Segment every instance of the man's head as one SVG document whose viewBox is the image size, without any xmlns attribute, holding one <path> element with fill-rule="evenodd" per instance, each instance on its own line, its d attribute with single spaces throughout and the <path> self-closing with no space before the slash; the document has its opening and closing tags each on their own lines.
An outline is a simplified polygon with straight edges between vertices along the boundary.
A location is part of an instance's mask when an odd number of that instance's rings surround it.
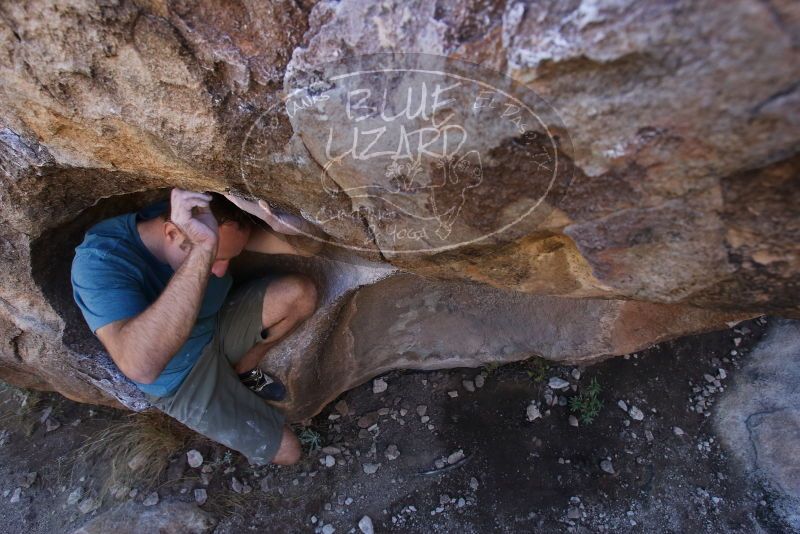
<svg viewBox="0 0 800 534">
<path fill-rule="evenodd" d="M 222 277 L 227 270 L 230 260 L 242 252 L 253 228 L 253 222 L 249 215 L 237 207 L 220 194 L 211 192 L 212 199 L 209 204 L 210 209 L 219 226 L 219 236 L 216 256 L 211 271 L 216 277 Z M 164 253 L 169 264 L 176 270 L 183 262 L 188 255 L 190 249 L 183 233 L 169 218 L 171 211 L 170 201 L 161 216 L 164 221 Z"/>
</svg>

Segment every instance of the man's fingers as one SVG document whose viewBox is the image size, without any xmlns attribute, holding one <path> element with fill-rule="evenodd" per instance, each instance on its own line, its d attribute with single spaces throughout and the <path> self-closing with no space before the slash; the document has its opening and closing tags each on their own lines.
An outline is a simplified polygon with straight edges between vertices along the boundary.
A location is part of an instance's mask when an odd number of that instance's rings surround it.
<svg viewBox="0 0 800 534">
<path fill-rule="evenodd" d="M 188 192 L 178 193 L 172 197 L 172 202 L 179 204 L 186 201 L 190 199 L 200 199 L 205 201 L 210 202 L 212 198 L 210 195 L 204 193 Z"/>
</svg>

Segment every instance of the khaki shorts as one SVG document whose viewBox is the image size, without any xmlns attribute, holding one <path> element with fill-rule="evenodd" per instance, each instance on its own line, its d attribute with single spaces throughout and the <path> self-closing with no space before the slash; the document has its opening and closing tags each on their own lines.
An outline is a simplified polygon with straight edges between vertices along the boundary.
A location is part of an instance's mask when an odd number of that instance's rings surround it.
<svg viewBox="0 0 800 534">
<path fill-rule="evenodd" d="M 215 335 L 177 391 L 170 397 L 147 396 L 153 406 L 201 434 L 245 455 L 252 464 L 261 465 L 269 463 L 277 453 L 283 433 L 284 415 L 241 383 L 233 367 L 255 343 L 261 342 L 263 297 L 267 286 L 276 276 L 267 276 L 244 284 L 230 295 L 219 312 Z"/>
</svg>

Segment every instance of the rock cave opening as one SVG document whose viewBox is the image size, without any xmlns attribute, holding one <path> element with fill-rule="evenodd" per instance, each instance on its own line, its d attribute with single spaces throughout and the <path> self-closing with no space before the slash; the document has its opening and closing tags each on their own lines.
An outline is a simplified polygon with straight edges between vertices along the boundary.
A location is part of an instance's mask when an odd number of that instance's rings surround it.
<svg viewBox="0 0 800 534">
<path fill-rule="evenodd" d="M 31 262 L 32 276 L 50 305 L 63 321 L 62 342 L 78 354 L 93 355 L 104 351 L 102 344 L 92 333 L 86 324 L 73 298 L 70 274 L 76 247 L 83 241 L 85 233 L 91 226 L 107 218 L 138 210 L 151 203 L 167 198 L 170 189 L 156 189 L 117 195 L 99 199 L 90 207 L 80 212 L 68 222 L 47 230 L 31 243 Z"/>
<path fill-rule="evenodd" d="M 66 347 L 74 351 L 76 355 L 95 356 L 106 351 L 87 326 L 73 297 L 70 273 L 76 247 L 83 241 L 85 233 L 91 226 L 105 219 L 138 210 L 150 204 L 169 198 L 170 187 L 109 196 L 99 199 L 90 207 L 80 212 L 67 222 L 44 232 L 31 243 L 31 256 L 32 276 L 50 305 L 63 321 L 62 341 Z M 328 286 L 325 276 L 315 266 L 316 261 L 309 258 L 265 255 L 245 252 L 231 262 L 230 271 L 234 280 L 234 287 L 268 271 L 273 273 L 300 272 L 313 276 L 318 285 Z"/>
</svg>

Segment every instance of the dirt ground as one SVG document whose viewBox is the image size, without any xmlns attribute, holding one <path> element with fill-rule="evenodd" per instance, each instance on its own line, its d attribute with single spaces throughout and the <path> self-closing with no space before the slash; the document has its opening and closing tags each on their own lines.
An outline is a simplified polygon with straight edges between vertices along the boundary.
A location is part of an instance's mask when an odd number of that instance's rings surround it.
<svg viewBox="0 0 800 534">
<path fill-rule="evenodd" d="M 374 394 L 372 381 L 346 393 L 302 430 L 309 452 L 297 466 L 253 468 L 237 454 L 192 435 L 173 452 L 162 474 L 89 505 L 118 470 L 102 452 L 104 446 L 89 447 L 103 431 L 131 420 L 129 414 L 111 409 L 73 403 L 53 394 L 29 394 L 6 387 L 0 395 L 0 532 L 68 533 L 125 499 L 144 500 L 155 490 L 161 503 L 176 500 L 195 502 L 194 489 L 205 488 L 209 500 L 202 506 L 219 520 L 215 533 L 266 532 L 358 532 L 358 520 L 369 515 L 377 532 L 785 532 L 771 507 L 770 492 L 749 482 L 715 435 L 710 416 L 697 412 L 698 405 L 713 413 L 715 399 L 748 356 L 749 350 L 763 333 L 767 319 L 757 319 L 728 330 L 665 343 L 642 352 L 585 368 L 551 366 L 538 359 L 508 366 L 428 372 L 397 372 L 384 376 L 386 391 Z M 593 379 L 599 386 L 600 412 L 591 423 L 570 424 L 570 398 L 588 391 Z M 188 467 L 186 452 L 194 448 L 203 455 L 205 469 Z M 554 393 L 553 407 L 546 404 L 553 376 L 570 384 Z M 528 421 L 532 400 L 542 417 Z"/>
</svg>

